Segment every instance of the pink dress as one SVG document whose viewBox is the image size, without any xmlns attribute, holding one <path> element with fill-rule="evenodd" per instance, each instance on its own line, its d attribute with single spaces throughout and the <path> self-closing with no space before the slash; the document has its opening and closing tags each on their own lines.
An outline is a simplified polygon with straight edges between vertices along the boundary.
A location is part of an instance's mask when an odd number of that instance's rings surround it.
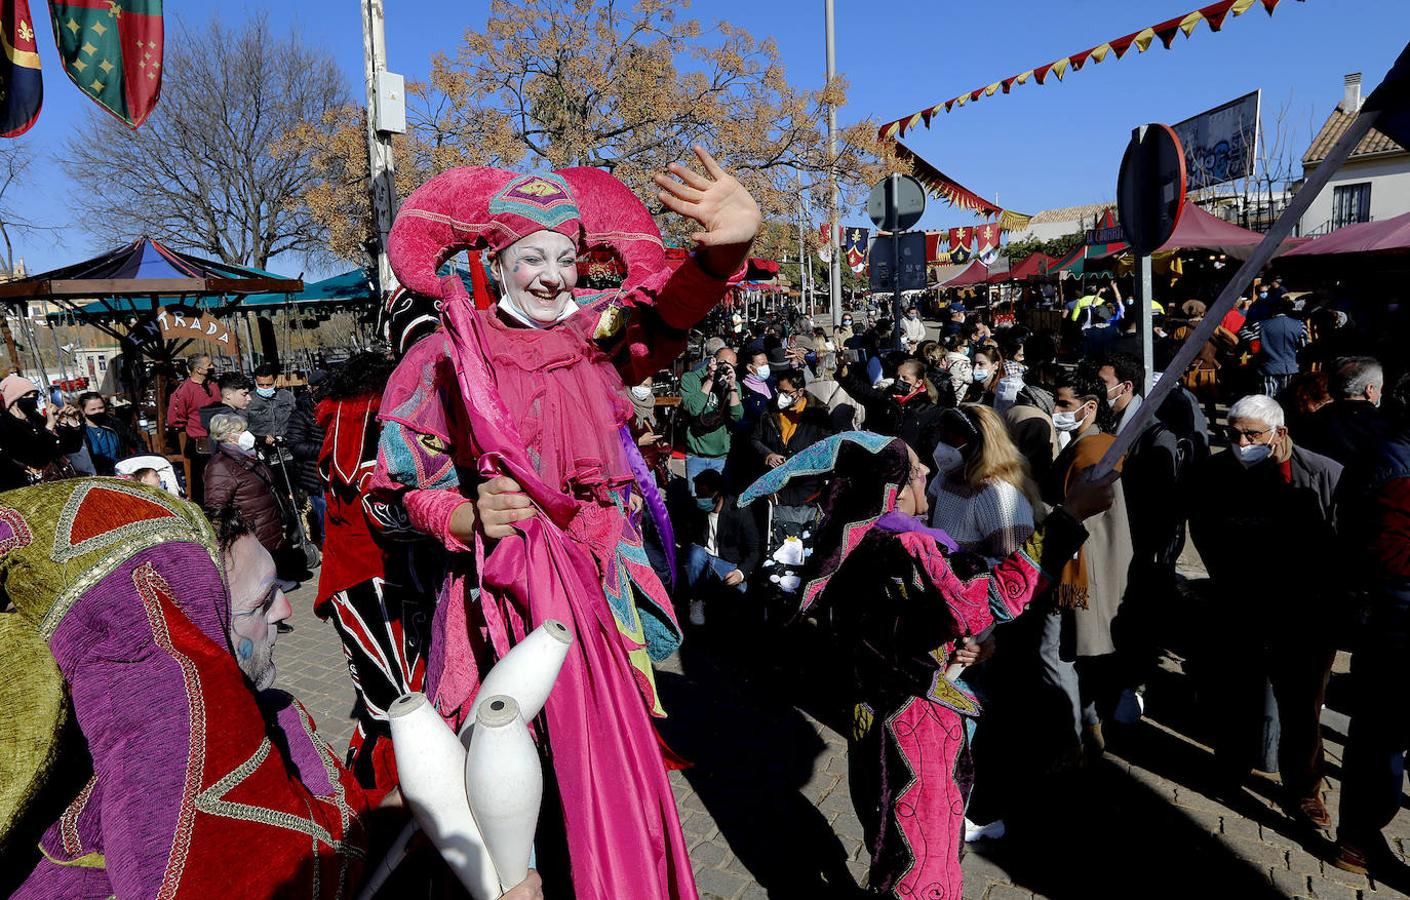
<svg viewBox="0 0 1410 900">
<path fill-rule="evenodd" d="M 508 324 L 495 310 L 474 311 L 457 282 L 459 297 L 446 303 L 446 328 L 412 348 L 390 381 L 380 410 L 384 423 L 376 482 L 379 493 L 402 502 L 414 527 L 443 539 L 457 559 L 437 606 L 426 691 L 453 727 L 462 725 L 484 671 L 530 630 L 548 617 L 566 622 L 577 638 L 545 708 L 546 738 L 563 809 L 574 891 L 578 898 L 694 898 L 697 890 L 651 716 L 663 716 L 651 665 L 678 647 L 681 634 L 665 589 L 648 562 L 634 517 L 633 443 L 620 436 L 634 413 L 623 382 L 635 384 L 679 355 L 687 329 L 716 304 L 728 286 L 689 261 L 622 293 L 573 292 L 581 310 L 551 328 L 535 329 Z M 449 518 L 480 482 L 501 473 L 517 480 L 541 513 L 519 525 L 514 537 L 466 546 L 449 533 Z"/>
</svg>

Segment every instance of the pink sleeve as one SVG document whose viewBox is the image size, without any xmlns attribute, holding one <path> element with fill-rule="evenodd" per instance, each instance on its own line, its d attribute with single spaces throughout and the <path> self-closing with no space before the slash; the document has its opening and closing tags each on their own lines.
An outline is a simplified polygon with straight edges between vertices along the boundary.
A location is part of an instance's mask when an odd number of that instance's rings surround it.
<svg viewBox="0 0 1410 900">
<path fill-rule="evenodd" d="M 624 306 L 635 312 L 627 330 L 625 358 L 619 357 L 619 366 L 628 384 L 635 384 L 648 375 L 668 366 L 683 351 L 688 331 L 719 303 L 730 286 L 742 278 L 743 270 L 727 279 L 716 278 L 703 270 L 692 255 L 676 270 L 663 270 L 632 289 L 624 299 Z"/>
<path fill-rule="evenodd" d="M 460 494 L 458 490 L 448 489 L 431 490 L 411 489 L 402 494 L 401 499 L 411 524 L 416 530 L 439 539 L 451 552 L 469 552 L 473 549 L 453 535 L 450 528 L 451 519 L 460 505 L 472 502 Z"/>
<path fill-rule="evenodd" d="M 963 634 L 972 635 L 979 633 L 997 622 L 1006 622 L 1020 614 L 1048 582 L 1037 562 L 1042 534 L 1031 536 L 1029 542 L 986 572 L 968 580 L 961 579 L 951 567 L 949 562 L 933 539 L 921 533 L 901 534 L 902 544 L 949 607 Z"/>
</svg>

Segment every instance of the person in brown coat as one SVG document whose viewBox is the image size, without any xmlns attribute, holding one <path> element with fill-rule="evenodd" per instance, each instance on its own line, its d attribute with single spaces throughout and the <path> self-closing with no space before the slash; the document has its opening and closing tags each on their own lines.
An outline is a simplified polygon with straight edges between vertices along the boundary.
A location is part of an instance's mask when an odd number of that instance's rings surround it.
<svg viewBox="0 0 1410 900">
<path fill-rule="evenodd" d="M 271 471 L 255 454 L 253 437 L 244 418 L 231 412 L 215 415 L 210 424 L 210 435 L 215 449 L 204 471 L 205 507 L 208 515 L 213 515 L 227 506 L 234 506 L 260 543 L 278 560 L 285 543 L 285 533 L 281 509 Z"/>
</svg>

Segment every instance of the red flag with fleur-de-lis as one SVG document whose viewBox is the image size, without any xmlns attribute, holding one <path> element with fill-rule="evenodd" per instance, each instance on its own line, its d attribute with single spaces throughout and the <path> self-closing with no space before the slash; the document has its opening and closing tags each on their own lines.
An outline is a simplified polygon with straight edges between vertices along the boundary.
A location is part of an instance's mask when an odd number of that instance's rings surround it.
<svg viewBox="0 0 1410 900">
<path fill-rule="evenodd" d="M 49 0 L 55 38 L 64 69 L 72 81 L 102 107 L 134 129 L 140 126 L 156 106 L 161 88 L 163 35 L 162 0 Z"/>
</svg>

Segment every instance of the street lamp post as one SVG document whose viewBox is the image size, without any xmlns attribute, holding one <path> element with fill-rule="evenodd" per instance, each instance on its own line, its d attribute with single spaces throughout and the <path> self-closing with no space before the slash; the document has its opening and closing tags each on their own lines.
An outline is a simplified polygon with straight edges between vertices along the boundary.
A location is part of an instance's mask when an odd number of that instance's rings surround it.
<svg viewBox="0 0 1410 900">
<path fill-rule="evenodd" d="M 383 298 L 398 286 L 386 253 L 387 240 L 396 212 L 395 168 L 390 134 L 405 132 L 405 109 L 402 77 L 387 71 L 383 0 L 361 0 L 364 44 L 370 189 L 375 239 L 374 254 L 376 258 L 377 296 Z"/>
<path fill-rule="evenodd" d="M 828 219 L 829 227 L 828 242 L 830 249 L 829 275 L 830 313 L 834 325 L 840 321 L 842 296 L 839 246 L 837 233 L 840 215 L 839 207 L 840 203 L 837 166 L 836 108 L 830 101 L 827 112 L 828 124 L 829 172 L 831 199 Z M 825 10 L 826 76 L 830 87 L 836 74 L 835 57 L 835 31 L 834 0 L 824 0 Z"/>
</svg>

